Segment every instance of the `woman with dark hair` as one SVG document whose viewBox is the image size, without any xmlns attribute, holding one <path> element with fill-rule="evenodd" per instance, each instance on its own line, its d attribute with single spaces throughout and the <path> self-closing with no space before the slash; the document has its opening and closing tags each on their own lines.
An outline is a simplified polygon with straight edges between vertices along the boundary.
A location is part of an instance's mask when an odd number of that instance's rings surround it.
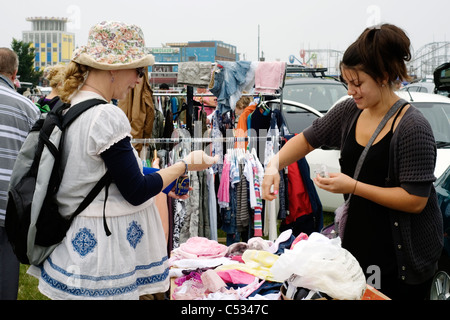
<svg viewBox="0 0 450 320">
<path fill-rule="evenodd" d="M 398 78 L 406 81 L 408 77 L 405 61 L 411 60 L 410 40 L 403 30 L 391 24 L 385 24 L 366 29 L 346 51 L 341 62 L 341 76 L 348 86 L 348 94 L 353 97 L 339 103 L 322 118 L 316 120 L 313 125 L 289 141 L 271 161 L 265 173 L 262 189 L 264 199 L 271 201 L 277 196 L 279 183 L 279 170 L 300 159 L 315 149 L 324 146 L 339 148 L 341 152 L 341 173 L 330 173 L 328 177 L 317 176 L 314 180 L 317 186 L 330 192 L 343 194 L 346 199 L 351 195 L 348 205 L 348 213 L 345 225 L 340 234 L 342 246 L 355 256 L 369 280 L 375 281 L 381 291 L 393 299 L 425 299 L 429 293 L 431 281 L 437 269 L 437 263 L 443 246 L 442 216 L 438 207 L 436 193 L 433 185 L 436 154 L 436 147 L 431 127 L 419 110 L 396 95 L 394 83 Z M 382 120 L 388 113 L 387 121 L 369 148 L 357 179 L 353 179 L 358 160 Z"/>
</svg>

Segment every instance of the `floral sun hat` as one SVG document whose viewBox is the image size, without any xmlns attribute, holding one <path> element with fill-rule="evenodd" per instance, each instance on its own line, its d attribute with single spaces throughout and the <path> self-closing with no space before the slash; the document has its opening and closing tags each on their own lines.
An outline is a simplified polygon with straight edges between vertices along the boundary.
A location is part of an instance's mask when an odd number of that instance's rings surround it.
<svg viewBox="0 0 450 320">
<path fill-rule="evenodd" d="M 74 51 L 73 61 L 80 64 L 103 70 L 116 70 L 129 69 L 149 66 L 155 64 L 154 56 L 146 52 L 144 37 L 142 30 L 138 26 L 112 21 L 104 21 L 92 27 L 89 33 L 87 46 L 83 46 Z"/>
</svg>

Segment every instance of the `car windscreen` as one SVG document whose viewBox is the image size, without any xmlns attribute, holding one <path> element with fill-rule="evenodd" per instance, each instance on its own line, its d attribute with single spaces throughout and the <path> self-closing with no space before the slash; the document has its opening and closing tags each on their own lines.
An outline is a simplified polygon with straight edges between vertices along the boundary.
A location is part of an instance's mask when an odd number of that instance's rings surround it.
<svg viewBox="0 0 450 320">
<path fill-rule="evenodd" d="M 343 85 L 337 82 L 335 83 L 312 83 L 286 84 L 283 90 L 283 99 L 290 100 L 308 105 L 322 112 L 327 112 L 333 105 L 336 101 L 347 94 L 347 91 Z"/>
<path fill-rule="evenodd" d="M 413 102 L 413 105 L 417 107 L 424 115 L 432 127 L 434 136 L 436 140 L 438 147 L 448 147 L 450 143 L 450 103 L 430 103 L 432 102 L 425 103 L 417 102 Z"/>
<path fill-rule="evenodd" d="M 301 133 L 305 129 L 312 125 L 313 121 L 319 117 L 315 114 L 307 110 L 291 105 L 284 104 L 282 109 L 285 122 L 289 132 L 292 133 Z"/>
</svg>

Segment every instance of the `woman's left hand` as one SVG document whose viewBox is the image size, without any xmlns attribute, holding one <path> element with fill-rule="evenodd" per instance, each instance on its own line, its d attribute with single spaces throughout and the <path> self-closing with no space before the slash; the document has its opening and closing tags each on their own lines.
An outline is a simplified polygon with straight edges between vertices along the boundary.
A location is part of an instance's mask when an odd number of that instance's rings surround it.
<svg viewBox="0 0 450 320">
<path fill-rule="evenodd" d="M 355 185 L 357 181 L 354 179 L 344 174 L 340 173 L 330 173 L 328 178 L 323 178 L 318 174 L 313 180 L 316 185 L 320 188 L 327 191 L 334 193 L 338 193 L 347 194 L 353 193 Z"/>
<path fill-rule="evenodd" d="M 185 194 L 185 195 L 180 196 L 175 194 L 174 190 L 171 190 L 168 194 L 168 196 L 175 199 L 184 200 L 188 199 L 190 195 L 189 194 L 190 190 L 191 191 L 194 189 L 191 187 L 189 187 L 189 192 Z"/>
</svg>

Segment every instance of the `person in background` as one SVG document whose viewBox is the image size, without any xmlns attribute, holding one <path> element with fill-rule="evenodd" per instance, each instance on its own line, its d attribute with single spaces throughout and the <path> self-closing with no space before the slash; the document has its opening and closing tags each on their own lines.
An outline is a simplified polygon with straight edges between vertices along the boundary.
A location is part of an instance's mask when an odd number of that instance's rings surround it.
<svg viewBox="0 0 450 320">
<path fill-rule="evenodd" d="M 0 170 L 1 174 L 0 185 L 0 300 L 17 300 L 19 277 L 19 269 L 20 265 L 8 240 L 5 228 L 5 215 L 10 177 L 17 155 L 28 133 L 40 115 L 39 109 L 33 104 L 31 100 L 16 92 L 14 84 L 17 74 L 19 61 L 16 53 L 8 48 L 0 48 L 0 150 Z"/>
<path fill-rule="evenodd" d="M 146 52 L 143 32 L 138 26 L 114 21 L 103 21 L 90 29 L 87 45 L 77 49 L 66 70 L 64 85 L 60 92 L 61 101 L 74 105 L 90 99 L 102 99 L 104 103 L 93 107 L 85 112 L 71 124 L 66 133 L 62 161 L 65 171 L 56 198 L 61 214 L 65 217 L 69 217 L 85 196 L 108 170 L 113 180 L 107 198 L 103 192 L 79 215 L 74 219 L 63 242 L 59 244 L 43 264 L 39 266 L 31 266 L 28 272 L 39 279 L 39 290 L 51 299 L 128 299 L 136 300 L 143 296 L 166 292 L 169 288 L 169 270 L 166 240 L 161 221 L 154 197 L 175 180 L 189 171 L 206 170 L 218 160 L 208 156 L 202 151 L 194 151 L 180 161 L 155 173 L 143 175 L 142 163 L 136 151 L 131 144 L 131 128 L 128 118 L 120 108 L 110 103 L 112 99 L 121 100 L 141 81 L 147 66 L 154 64 L 154 57 Z M 112 233 L 107 236 L 103 222 L 103 209 L 106 215 L 106 223 Z"/>
<path fill-rule="evenodd" d="M 53 108 L 60 99 L 59 96 L 59 89 L 62 85 L 65 77 L 65 66 L 59 63 L 58 65 L 47 67 L 44 72 L 44 78 L 48 80 L 50 85 L 52 89 L 49 95 L 40 98 L 35 104 L 40 108 L 41 112 L 47 112 L 53 109 Z"/>
<path fill-rule="evenodd" d="M 246 107 L 247 108 L 253 101 L 253 97 L 249 96 L 242 96 L 238 101 L 236 104 L 235 111 L 235 120 L 238 121 L 239 116 L 242 114 Z M 243 92 L 244 94 L 247 92 Z"/>
<path fill-rule="evenodd" d="M 398 78 L 405 80 L 409 79 L 405 62 L 411 58 L 410 41 L 404 30 L 389 23 L 366 29 L 345 52 L 340 66 L 342 77 L 348 86 L 348 94 L 353 97 L 340 103 L 323 117 L 317 120 L 302 133 L 291 139 L 270 162 L 266 170 L 262 186 L 263 198 L 270 201 L 276 198 L 279 188 L 279 170 L 303 157 L 315 149 L 324 146 L 341 149 L 341 173 L 330 173 L 328 177 L 317 176 L 314 180 L 317 186 L 330 192 L 344 194 L 346 198 L 351 194 L 342 244 L 358 261 L 367 278 L 379 277 L 380 291 L 392 299 L 420 300 L 428 298 L 431 281 L 437 269 L 437 263 L 443 248 L 443 223 L 433 183 L 435 179 L 436 145 L 430 125 L 419 110 L 396 95 L 394 83 Z M 381 121 L 396 102 L 404 106 L 387 123 L 370 148 L 357 180 L 352 178 L 360 155 Z"/>
<path fill-rule="evenodd" d="M 163 83 L 159 85 L 159 90 L 168 90 L 166 91 L 170 90 L 170 88 L 168 84 L 164 83 Z"/>
</svg>

